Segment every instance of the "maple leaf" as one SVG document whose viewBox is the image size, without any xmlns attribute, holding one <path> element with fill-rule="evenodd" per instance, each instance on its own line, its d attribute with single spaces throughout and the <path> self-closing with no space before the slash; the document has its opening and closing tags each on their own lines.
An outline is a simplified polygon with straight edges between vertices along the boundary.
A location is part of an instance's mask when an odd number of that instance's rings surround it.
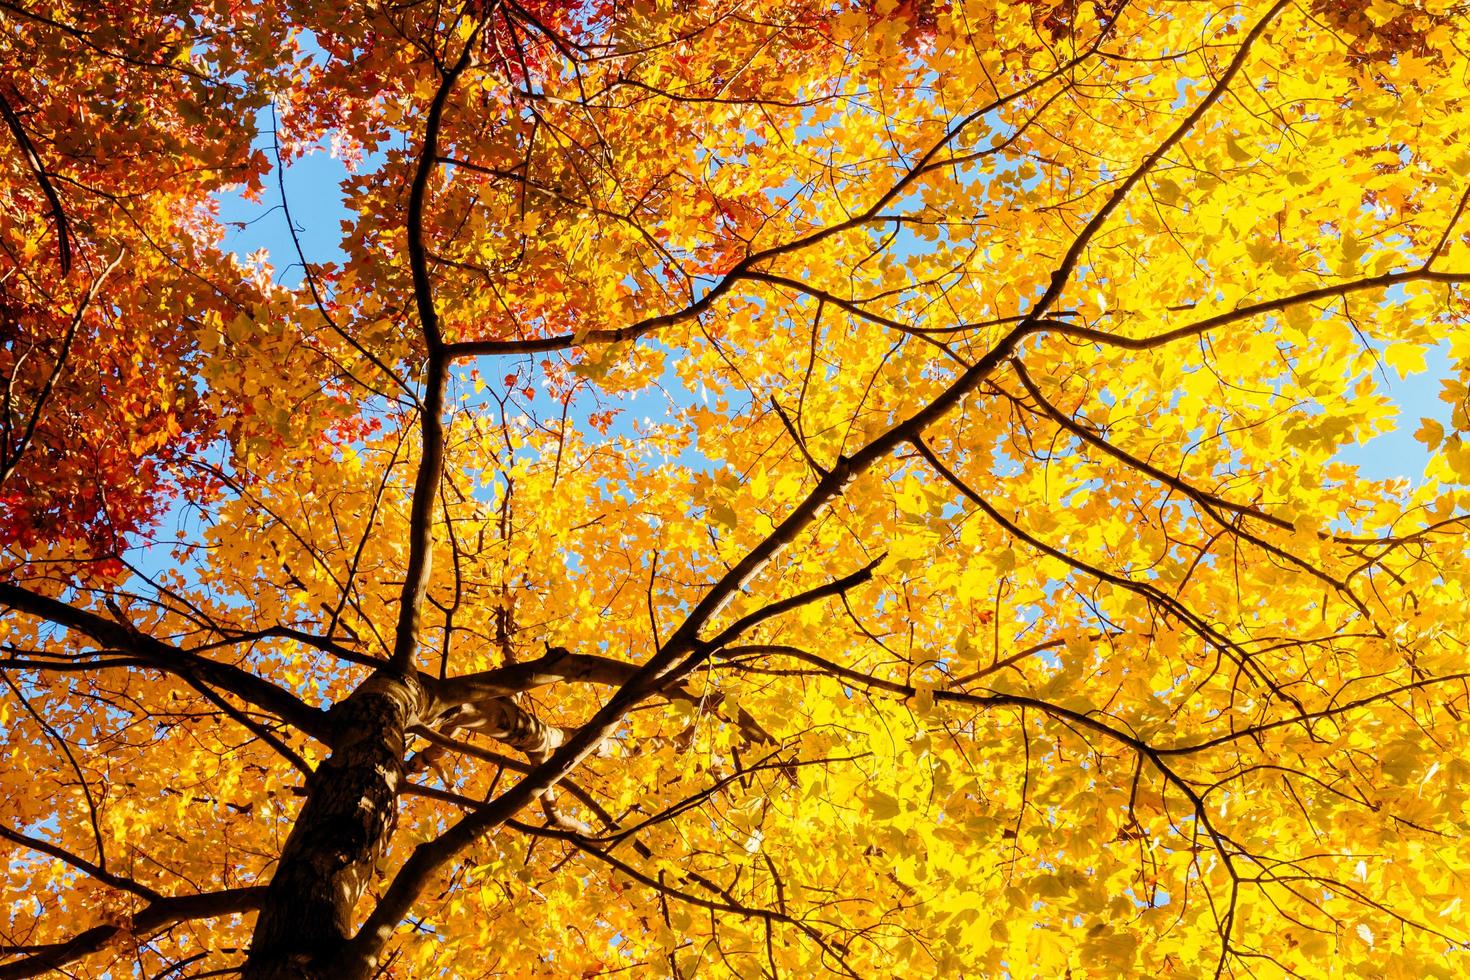
<svg viewBox="0 0 1470 980">
<path fill-rule="evenodd" d="M 0 101 L 0 478 L 0 835 L 6 849 L 0 976 L 156 976 L 978 976 L 1291 975 L 1447 976 L 1464 972 L 1470 731 L 1465 724 L 1470 446 L 1468 22 L 1451 3 L 783 0 L 677 2 L 89 4 L 0 6 Z M 217 194 L 258 201 L 286 250 L 229 253 Z M 1344 451 L 1384 433 L 1429 455 L 1424 478 L 1373 479 Z M 323 146 L 346 158 L 341 186 L 289 192 L 282 168 Z M 1438 372 L 1446 416 L 1395 421 L 1399 382 Z M 321 195 L 349 208 L 335 250 L 314 255 L 299 232 Z"/>
</svg>

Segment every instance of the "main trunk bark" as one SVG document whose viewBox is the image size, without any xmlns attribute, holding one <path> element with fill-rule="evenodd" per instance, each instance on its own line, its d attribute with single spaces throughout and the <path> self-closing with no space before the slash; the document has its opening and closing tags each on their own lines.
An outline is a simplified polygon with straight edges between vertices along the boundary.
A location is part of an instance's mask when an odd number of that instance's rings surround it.
<svg viewBox="0 0 1470 980">
<path fill-rule="evenodd" d="M 378 673 L 332 710 L 332 753 L 310 779 L 306 801 L 285 844 L 258 919 L 249 956 L 242 972 L 243 980 L 316 980 L 343 975 L 334 966 L 351 935 L 354 909 L 391 837 L 396 823 L 398 793 L 403 782 L 408 728 L 417 722 L 426 698 L 417 678 Z"/>
</svg>

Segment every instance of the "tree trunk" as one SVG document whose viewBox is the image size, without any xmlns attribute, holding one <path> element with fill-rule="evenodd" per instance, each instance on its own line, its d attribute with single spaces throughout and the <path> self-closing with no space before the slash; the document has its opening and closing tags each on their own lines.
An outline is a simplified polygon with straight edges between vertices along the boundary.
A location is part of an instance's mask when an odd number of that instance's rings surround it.
<svg viewBox="0 0 1470 980">
<path fill-rule="evenodd" d="M 333 966 L 352 934 L 354 909 L 395 829 L 398 793 L 405 777 L 406 730 L 418 721 L 426 696 L 417 678 L 380 672 L 367 680 L 331 712 L 332 754 L 309 779 L 307 799 L 285 844 L 258 919 L 249 956 L 242 973 L 243 980 L 309 980 L 342 976 Z"/>
</svg>

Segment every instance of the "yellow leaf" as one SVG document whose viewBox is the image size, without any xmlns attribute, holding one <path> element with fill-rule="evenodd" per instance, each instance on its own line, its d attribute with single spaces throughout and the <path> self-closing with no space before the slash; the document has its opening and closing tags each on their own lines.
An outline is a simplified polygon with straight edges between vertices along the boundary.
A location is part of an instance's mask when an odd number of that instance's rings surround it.
<svg viewBox="0 0 1470 980">
<path fill-rule="evenodd" d="M 1444 438 L 1444 428 L 1442 424 L 1431 418 L 1423 417 L 1419 429 L 1414 434 L 1414 438 L 1424 443 L 1430 451 L 1435 450 Z"/>
<path fill-rule="evenodd" d="M 1414 374 L 1421 373 L 1427 370 L 1426 349 L 1421 345 L 1410 343 L 1395 343 L 1388 346 L 1384 352 L 1384 360 L 1397 370 L 1401 378 L 1407 378 Z"/>
</svg>

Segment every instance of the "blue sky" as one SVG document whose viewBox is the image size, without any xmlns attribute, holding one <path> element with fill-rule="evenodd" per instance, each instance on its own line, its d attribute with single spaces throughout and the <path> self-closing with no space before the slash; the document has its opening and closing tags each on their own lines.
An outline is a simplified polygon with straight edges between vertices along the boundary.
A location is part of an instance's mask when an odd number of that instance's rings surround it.
<svg viewBox="0 0 1470 980">
<path fill-rule="evenodd" d="M 1376 478 L 1405 477 L 1417 482 L 1422 480 L 1430 457 L 1424 444 L 1412 438 L 1421 418 L 1433 418 L 1450 430 L 1451 405 L 1439 399 L 1442 381 L 1453 374 L 1447 344 L 1441 344 L 1427 352 L 1427 371 L 1401 378 L 1390 368 L 1391 383 L 1380 381 L 1382 388 L 1397 405 L 1400 411 L 1398 428 L 1359 445 L 1349 447 L 1339 454 L 1346 461 L 1356 464 L 1365 475 Z"/>
</svg>

